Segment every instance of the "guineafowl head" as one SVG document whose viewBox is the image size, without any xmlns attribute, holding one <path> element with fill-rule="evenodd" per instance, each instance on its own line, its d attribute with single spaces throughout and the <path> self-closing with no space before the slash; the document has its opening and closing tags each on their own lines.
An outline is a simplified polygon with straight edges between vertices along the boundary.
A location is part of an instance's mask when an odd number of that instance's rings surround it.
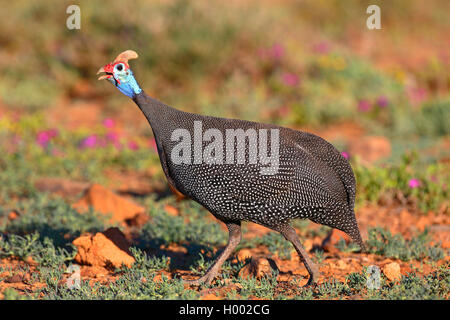
<svg viewBox="0 0 450 320">
<path fill-rule="evenodd" d="M 135 79 L 133 73 L 128 64 L 128 60 L 138 58 L 138 54 L 132 50 L 127 50 L 118 55 L 114 61 L 100 68 L 96 74 L 105 73 L 99 77 L 98 80 L 102 80 L 105 79 L 111 82 L 115 86 L 124 94 L 131 98 L 133 98 L 142 91 Z"/>
</svg>

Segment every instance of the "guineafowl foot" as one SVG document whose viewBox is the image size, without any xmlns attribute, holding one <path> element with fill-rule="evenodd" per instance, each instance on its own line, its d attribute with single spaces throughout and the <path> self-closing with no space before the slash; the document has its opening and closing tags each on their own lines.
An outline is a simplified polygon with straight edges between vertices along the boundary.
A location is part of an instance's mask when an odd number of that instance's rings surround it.
<svg viewBox="0 0 450 320">
<path fill-rule="evenodd" d="M 229 238 L 228 243 L 224 250 L 213 264 L 208 270 L 205 275 L 198 279 L 194 280 L 184 280 L 187 284 L 195 285 L 210 284 L 218 274 L 219 271 L 222 265 L 228 258 L 240 242 L 241 240 L 241 228 L 240 221 L 236 222 L 225 222 L 227 227 L 229 231 Z"/>
<path fill-rule="evenodd" d="M 309 275 L 311 276 L 309 277 L 308 281 L 305 286 L 302 287 L 307 288 L 314 286 L 318 285 L 317 284 L 318 278 L 319 278 L 319 274 L 318 274 L 314 276 Z"/>
<path fill-rule="evenodd" d="M 318 279 L 320 275 L 319 271 L 315 264 L 312 262 L 303 246 L 300 241 L 298 237 L 294 228 L 288 225 L 286 225 L 276 230 L 284 236 L 286 240 L 290 241 L 293 245 L 299 256 L 301 261 L 303 262 L 310 276 L 308 281 L 305 287 L 309 287 L 309 286 L 317 284 Z"/>
<path fill-rule="evenodd" d="M 204 284 L 209 285 L 214 279 L 217 276 L 218 272 L 214 272 L 216 273 L 208 273 L 201 277 L 201 278 L 193 280 L 184 280 L 187 284 L 195 286 L 199 286 Z"/>
</svg>

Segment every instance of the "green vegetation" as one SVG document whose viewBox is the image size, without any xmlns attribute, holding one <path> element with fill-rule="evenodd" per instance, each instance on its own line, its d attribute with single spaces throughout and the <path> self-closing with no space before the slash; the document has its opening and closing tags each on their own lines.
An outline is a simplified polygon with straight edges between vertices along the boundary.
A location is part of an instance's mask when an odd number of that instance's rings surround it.
<svg viewBox="0 0 450 320">
<path fill-rule="evenodd" d="M 392 235 L 390 232 L 381 228 L 376 228 L 369 231 L 369 237 L 367 244 L 369 251 L 381 255 L 391 258 L 396 258 L 404 261 L 408 261 L 412 259 L 419 260 L 427 258 L 433 261 L 442 259 L 445 255 L 443 250 L 439 245 L 429 246 L 430 239 L 427 229 L 422 233 L 415 236 L 410 240 L 405 240 L 401 234 Z"/>
<path fill-rule="evenodd" d="M 397 284 L 390 283 L 382 274 L 380 289 L 367 289 L 366 286 L 367 277 L 365 271 L 361 273 L 353 273 L 349 274 L 344 282 L 333 280 L 323 283 L 316 288 L 306 289 L 296 296 L 295 299 L 342 299 L 350 299 L 355 298 L 381 300 L 379 299 L 402 300 L 416 300 L 445 299 L 449 289 L 448 285 L 450 278 L 450 274 L 447 267 L 441 267 L 435 272 L 429 275 L 423 277 L 414 272 L 410 273 L 402 278 Z"/>
</svg>

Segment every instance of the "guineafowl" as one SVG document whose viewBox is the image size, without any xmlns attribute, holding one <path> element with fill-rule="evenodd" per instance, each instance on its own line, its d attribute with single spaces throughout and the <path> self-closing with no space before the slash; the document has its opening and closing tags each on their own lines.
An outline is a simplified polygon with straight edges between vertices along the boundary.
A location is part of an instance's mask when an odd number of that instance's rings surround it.
<svg viewBox="0 0 450 320">
<path fill-rule="evenodd" d="M 319 275 L 318 269 L 309 258 L 290 221 L 297 218 L 308 219 L 316 223 L 336 228 L 345 232 L 364 250 L 364 246 L 355 217 L 354 208 L 356 185 L 354 174 L 348 161 L 329 143 L 316 135 L 274 125 L 247 121 L 206 116 L 180 111 L 148 96 L 139 86 L 127 61 L 138 58 L 136 51 L 128 50 L 117 56 L 115 60 L 101 68 L 98 73 L 103 73 L 98 80 L 106 79 L 135 102 L 147 119 L 153 131 L 161 165 L 170 186 L 189 198 L 199 203 L 227 226 L 230 237 L 225 248 L 203 277 L 190 282 L 194 284 L 210 283 L 217 275 L 220 268 L 241 241 L 241 221 L 250 221 L 279 232 L 292 243 L 310 275 L 307 285 L 316 283 Z"/>
</svg>

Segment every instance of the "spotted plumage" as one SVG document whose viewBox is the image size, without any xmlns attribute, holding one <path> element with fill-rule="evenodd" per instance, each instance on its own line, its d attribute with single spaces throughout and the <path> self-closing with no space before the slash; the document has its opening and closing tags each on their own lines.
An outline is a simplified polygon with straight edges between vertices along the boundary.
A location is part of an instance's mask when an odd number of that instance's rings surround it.
<svg viewBox="0 0 450 320">
<path fill-rule="evenodd" d="M 138 90 L 130 95 L 146 117 L 153 131 L 162 167 L 170 185 L 186 196 L 201 204 L 217 218 L 227 225 L 230 235 L 229 243 L 217 260 L 204 276 L 195 283 L 211 282 L 221 266 L 241 240 L 240 221 L 250 221 L 267 227 L 282 233 L 294 246 L 309 272 L 311 277 L 309 283 L 316 282 L 318 275 L 317 269 L 308 257 L 293 229 L 290 225 L 290 221 L 297 218 L 306 219 L 344 231 L 364 249 L 354 212 L 355 190 L 355 180 L 353 172 L 348 162 L 332 145 L 321 138 L 312 134 L 272 125 L 241 120 L 212 117 L 184 112 L 166 105 L 150 97 L 138 87 L 130 70 L 129 75 L 133 78 L 129 82 L 137 85 Z M 194 124 L 197 121 L 201 122 L 203 131 L 214 129 L 225 137 L 228 129 L 279 130 L 279 160 L 277 168 L 268 169 L 268 174 L 261 174 L 261 169 L 268 166 L 260 163 L 237 163 L 210 164 L 203 162 L 195 163 L 193 152 L 189 163 L 174 163 L 171 158 L 172 152 L 177 144 L 173 139 L 173 130 L 184 129 L 192 138 L 195 134 Z M 251 145 L 246 143 L 242 156 L 249 160 Z M 121 83 L 127 83 L 127 78 L 120 74 Z M 208 141 L 201 141 L 201 147 L 207 147 Z M 222 150 L 226 150 L 226 143 L 224 138 Z M 110 81 L 118 87 L 117 81 Z M 115 77 L 114 70 L 110 75 Z"/>
</svg>

